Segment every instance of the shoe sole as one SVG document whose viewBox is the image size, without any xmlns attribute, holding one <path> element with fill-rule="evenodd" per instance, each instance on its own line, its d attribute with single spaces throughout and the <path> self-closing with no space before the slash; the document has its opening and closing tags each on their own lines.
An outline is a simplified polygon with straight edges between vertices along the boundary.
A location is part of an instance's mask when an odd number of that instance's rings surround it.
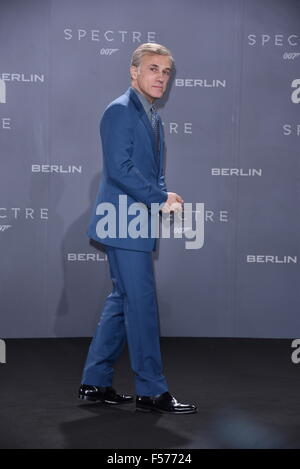
<svg viewBox="0 0 300 469">
<path fill-rule="evenodd" d="M 136 407 L 137 412 L 138 411 L 145 412 L 152 412 L 163 413 L 180 415 L 181 414 L 190 414 L 197 413 L 197 409 L 190 411 L 178 411 L 173 412 L 162 410 L 162 409 L 142 407 Z"/>
<path fill-rule="evenodd" d="M 121 402 L 110 401 L 106 400 L 99 399 L 87 396 L 78 396 L 78 399 L 93 402 L 98 402 L 111 405 L 117 405 L 129 403 L 133 402 L 133 400 L 134 399 Z"/>
</svg>

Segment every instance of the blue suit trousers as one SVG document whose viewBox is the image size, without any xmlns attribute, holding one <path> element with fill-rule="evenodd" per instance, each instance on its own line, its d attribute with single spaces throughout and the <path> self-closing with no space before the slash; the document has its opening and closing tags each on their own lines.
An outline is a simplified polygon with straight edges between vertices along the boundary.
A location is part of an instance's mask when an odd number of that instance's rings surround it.
<svg viewBox="0 0 300 469">
<path fill-rule="evenodd" d="M 108 246 L 105 246 L 110 268 L 110 272 L 113 286 L 112 292 L 108 295 L 94 336 L 91 342 L 83 373 L 82 384 L 86 384 L 98 386 L 112 386 L 114 370 L 113 365 L 121 353 L 127 340 L 131 366 L 135 376 L 136 395 L 149 396 L 160 394 L 168 390 L 166 380 L 162 372 L 159 332 L 158 313 L 152 254 L 151 252 L 130 250 Z"/>
</svg>

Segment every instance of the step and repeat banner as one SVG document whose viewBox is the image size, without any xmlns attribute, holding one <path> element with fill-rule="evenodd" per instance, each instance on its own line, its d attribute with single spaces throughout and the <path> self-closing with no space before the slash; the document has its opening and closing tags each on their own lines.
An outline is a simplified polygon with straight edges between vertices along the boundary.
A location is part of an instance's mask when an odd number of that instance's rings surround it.
<svg viewBox="0 0 300 469">
<path fill-rule="evenodd" d="M 50 0 L 0 0 L 0 144 L 1 160 L 0 183 L 0 295 L 1 301 L 0 338 L 91 336 L 99 319 L 104 300 L 111 288 L 108 262 L 102 248 L 88 239 L 86 232 L 102 172 L 102 154 L 98 123 L 106 106 L 130 87 L 129 66 L 132 52 L 142 42 L 158 42 L 171 49 L 177 66 L 168 91 L 158 107 L 164 124 L 166 144 L 166 179 L 168 190 L 179 193 L 196 213 L 196 203 L 200 204 L 204 228 L 202 241 L 189 250 L 184 229 L 178 237 L 160 239 L 154 261 L 162 336 L 285 338 L 300 336 L 300 280 L 299 257 L 300 218 L 300 0 Z"/>
</svg>

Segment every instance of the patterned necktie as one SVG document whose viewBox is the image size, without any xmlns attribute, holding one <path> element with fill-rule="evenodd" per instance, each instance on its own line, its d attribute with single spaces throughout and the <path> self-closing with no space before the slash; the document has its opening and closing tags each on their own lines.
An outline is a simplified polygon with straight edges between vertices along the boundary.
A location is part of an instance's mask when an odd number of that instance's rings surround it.
<svg viewBox="0 0 300 469">
<path fill-rule="evenodd" d="M 157 154 L 159 150 L 159 118 L 158 114 L 154 105 L 152 105 L 151 109 L 150 107 L 151 115 L 151 123 L 153 130 L 155 138 L 156 150 Z"/>
</svg>

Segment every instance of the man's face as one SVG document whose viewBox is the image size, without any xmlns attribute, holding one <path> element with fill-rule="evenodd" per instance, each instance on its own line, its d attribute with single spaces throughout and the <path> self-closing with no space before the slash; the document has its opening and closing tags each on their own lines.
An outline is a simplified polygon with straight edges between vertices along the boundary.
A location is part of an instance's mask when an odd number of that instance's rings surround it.
<svg viewBox="0 0 300 469">
<path fill-rule="evenodd" d="M 166 89 L 171 73 L 172 64 L 170 58 L 166 56 L 155 54 L 147 54 L 142 57 L 140 67 L 131 66 L 130 69 L 132 80 L 132 86 L 138 90 L 142 94 L 151 102 L 162 97 Z"/>
</svg>

